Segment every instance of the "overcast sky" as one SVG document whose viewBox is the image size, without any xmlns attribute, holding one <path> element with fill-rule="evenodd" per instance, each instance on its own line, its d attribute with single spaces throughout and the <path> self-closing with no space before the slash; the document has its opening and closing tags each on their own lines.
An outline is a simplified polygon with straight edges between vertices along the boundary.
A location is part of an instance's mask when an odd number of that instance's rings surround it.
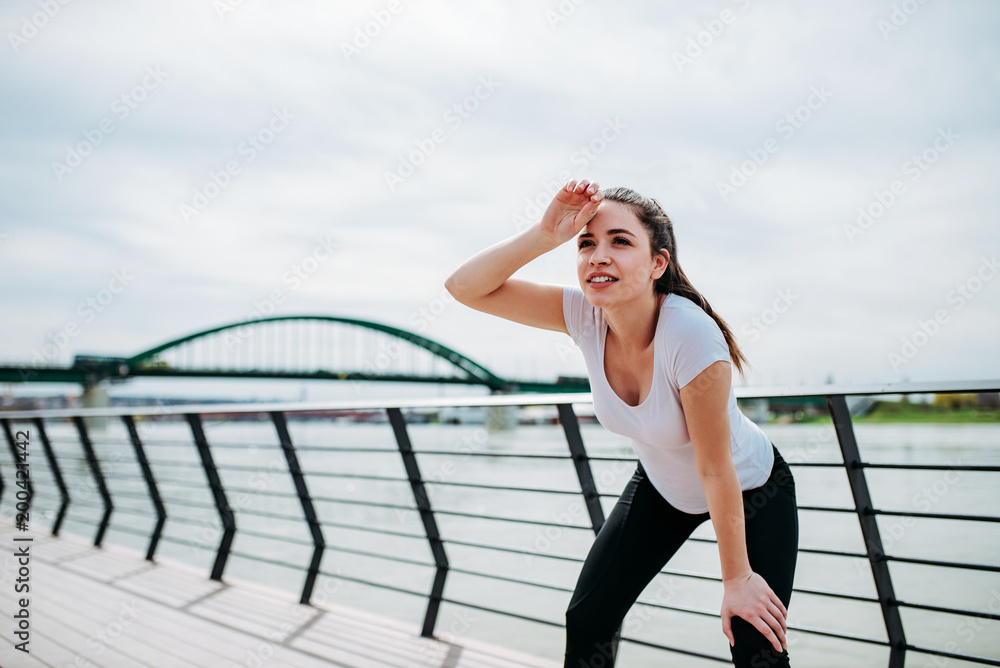
<svg viewBox="0 0 1000 668">
<path fill-rule="evenodd" d="M 2 209 L 0 236 L 3 360 L 28 362 L 61 332 L 67 343 L 47 360 L 67 364 L 78 353 L 131 355 L 175 337 L 246 318 L 276 289 L 285 297 L 275 314 L 312 313 L 358 317 L 412 329 L 420 313 L 436 312 L 421 332 L 507 376 L 541 378 L 586 373 L 582 357 L 563 335 L 511 323 L 449 301 L 442 282 L 468 256 L 523 229 L 566 178 L 589 178 L 606 187 L 624 185 L 658 199 L 675 222 L 679 261 L 692 281 L 730 325 L 754 368 L 747 385 L 956 380 L 999 378 L 1000 282 L 1000 187 L 1000 6 L 995 2 L 850 1 L 837 3 L 518 1 L 467 3 L 416 1 L 340 2 L 181 1 L 154 3 L 10 0 L 0 10 L 6 41 L 0 50 Z M 577 285 L 574 246 L 566 244 L 523 268 L 516 276 L 554 284 Z M 295 280 L 294 268 L 310 257 L 323 257 Z"/>
</svg>

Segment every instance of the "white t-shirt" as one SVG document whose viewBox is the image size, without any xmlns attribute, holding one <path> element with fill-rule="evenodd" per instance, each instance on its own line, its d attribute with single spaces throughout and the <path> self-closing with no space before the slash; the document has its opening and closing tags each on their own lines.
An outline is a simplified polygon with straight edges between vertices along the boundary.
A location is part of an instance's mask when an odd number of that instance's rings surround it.
<svg viewBox="0 0 1000 668">
<path fill-rule="evenodd" d="M 649 395 L 638 406 L 630 406 L 616 394 L 607 381 L 604 366 L 604 348 L 608 328 L 602 310 L 591 305 L 578 287 L 564 286 L 563 310 L 567 331 L 582 352 L 589 372 L 595 414 L 600 423 L 610 431 L 630 437 L 633 448 L 652 484 L 666 500 L 679 510 L 692 514 L 708 512 L 707 500 L 696 469 L 693 449 L 680 400 L 679 390 L 715 361 L 730 359 L 728 346 L 716 321 L 691 299 L 675 294 L 668 294 L 662 303 L 654 338 L 654 375 Z M 773 465 L 774 455 L 771 443 L 762 430 L 739 410 L 732 385 L 728 405 L 733 459 L 742 490 L 752 489 L 766 483 Z"/>
</svg>

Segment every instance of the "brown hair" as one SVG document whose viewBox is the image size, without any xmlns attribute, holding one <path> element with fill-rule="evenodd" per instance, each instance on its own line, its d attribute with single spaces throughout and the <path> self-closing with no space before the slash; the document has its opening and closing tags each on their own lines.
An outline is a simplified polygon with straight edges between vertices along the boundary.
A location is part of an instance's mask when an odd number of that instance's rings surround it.
<svg viewBox="0 0 1000 668">
<path fill-rule="evenodd" d="M 689 299 L 699 306 L 714 319 L 722 332 L 728 346 L 731 360 L 742 375 L 744 373 L 743 364 L 750 364 L 739 348 L 731 331 L 726 322 L 714 312 L 707 300 L 694 288 L 684 273 L 678 261 L 675 239 L 672 222 L 656 200 L 642 195 L 628 188 L 617 187 L 603 190 L 604 199 L 621 203 L 629 207 L 648 232 L 652 256 L 659 254 L 659 249 L 667 249 L 670 259 L 666 270 L 656 281 L 654 287 L 656 292 L 664 294 L 675 294 Z"/>
</svg>

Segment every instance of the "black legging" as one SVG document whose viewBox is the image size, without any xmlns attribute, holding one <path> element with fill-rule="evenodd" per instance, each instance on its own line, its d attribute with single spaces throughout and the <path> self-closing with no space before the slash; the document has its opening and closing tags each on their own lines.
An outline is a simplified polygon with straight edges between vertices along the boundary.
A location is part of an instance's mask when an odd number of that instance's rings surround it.
<svg viewBox="0 0 1000 668">
<path fill-rule="evenodd" d="M 680 511 L 667 502 L 652 485 L 640 464 L 599 532 L 584 564 L 566 614 L 567 643 L 564 668 L 600 668 L 613 666 L 618 644 L 617 630 L 629 609 L 643 590 L 698 526 L 710 517 L 708 513 L 692 514 Z M 774 447 L 775 460 L 770 477 L 762 486 L 743 492 L 747 550 L 751 568 L 764 579 L 787 608 L 791 595 L 798 543 L 798 524 L 794 482 L 789 466 Z M 731 648 L 734 666 L 789 666 L 787 650 L 778 655 L 768 639 L 749 623 L 738 617 L 732 617 L 735 646 Z"/>
</svg>

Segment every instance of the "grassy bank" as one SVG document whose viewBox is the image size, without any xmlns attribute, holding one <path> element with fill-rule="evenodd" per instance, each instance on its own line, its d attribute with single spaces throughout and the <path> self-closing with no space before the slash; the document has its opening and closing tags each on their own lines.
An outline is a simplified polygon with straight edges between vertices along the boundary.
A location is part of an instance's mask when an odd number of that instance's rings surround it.
<svg viewBox="0 0 1000 668">
<path fill-rule="evenodd" d="M 995 423 L 1000 422 L 1000 409 L 994 408 L 969 406 L 954 408 L 924 404 L 897 402 L 885 402 L 879 401 L 871 412 L 865 415 L 854 418 L 854 422 L 863 423 L 897 422 L 958 423 Z"/>
<path fill-rule="evenodd" d="M 954 407 L 942 405 L 902 402 L 878 401 L 868 414 L 853 417 L 854 423 L 936 423 L 959 424 L 984 423 L 1000 423 L 1000 408 L 969 406 Z M 770 420 L 769 423 L 827 423 L 831 422 L 829 414 L 812 416 L 801 414 L 795 415 L 779 415 Z"/>
</svg>

